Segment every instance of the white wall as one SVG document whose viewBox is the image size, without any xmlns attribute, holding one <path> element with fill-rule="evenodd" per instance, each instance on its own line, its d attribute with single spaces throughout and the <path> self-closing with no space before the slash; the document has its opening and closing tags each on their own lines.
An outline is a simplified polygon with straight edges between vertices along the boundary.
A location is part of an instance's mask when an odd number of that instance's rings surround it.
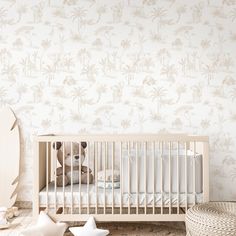
<svg viewBox="0 0 236 236">
<path fill-rule="evenodd" d="M 21 162 L 21 181 L 18 200 L 31 200 L 32 192 L 32 135 L 39 133 L 76 133 L 83 132 L 98 133 L 153 132 L 164 131 L 206 135 L 210 135 L 211 145 L 211 200 L 235 200 L 236 196 L 236 77 L 236 0 L 210 0 L 206 1 L 190 0 L 145 0 L 141 1 L 81 0 L 28 1 L 24 0 L 1 0 L 0 5 L 0 106 L 11 106 L 19 119 L 22 132 L 23 155 Z"/>
</svg>

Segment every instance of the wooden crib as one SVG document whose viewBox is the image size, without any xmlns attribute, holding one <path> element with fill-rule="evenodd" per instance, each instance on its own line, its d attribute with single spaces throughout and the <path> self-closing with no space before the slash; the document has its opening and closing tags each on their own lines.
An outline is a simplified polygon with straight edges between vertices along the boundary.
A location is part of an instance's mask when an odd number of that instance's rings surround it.
<svg viewBox="0 0 236 236">
<path fill-rule="evenodd" d="M 93 215 L 97 221 L 184 221 L 187 209 L 195 204 L 209 201 L 209 142 L 207 136 L 191 136 L 180 134 L 170 134 L 166 135 L 146 134 L 120 135 L 45 135 L 35 137 L 35 144 L 34 153 L 35 157 L 34 170 L 34 194 L 33 209 L 34 215 L 38 215 L 40 210 L 46 210 L 54 219 L 66 221 L 86 221 L 89 215 Z M 78 184 L 70 184 L 66 186 L 58 187 L 56 181 L 56 169 L 59 165 L 55 146 L 59 141 L 63 146 L 69 143 L 72 153 L 74 143 L 80 145 L 86 141 L 84 165 L 91 169 L 94 179 L 92 183 L 82 184 L 80 175 Z M 65 152 L 63 152 L 63 164 L 65 161 Z M 73 168 L 70 173 L 73 177 Z M 81 157 L 78 161 L 82 162 Z M 69 158 L 73 158 L 73 154 Z"/>
</svg>

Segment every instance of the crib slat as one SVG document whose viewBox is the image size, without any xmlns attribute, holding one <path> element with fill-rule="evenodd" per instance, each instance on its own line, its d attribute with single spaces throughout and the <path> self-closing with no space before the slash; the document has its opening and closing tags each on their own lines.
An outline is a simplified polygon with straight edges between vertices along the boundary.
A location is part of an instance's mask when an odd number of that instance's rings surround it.
<svg viewBox="0 0 236 236">
<path fill-rule="evenodd" d="M 62 186 L 63 190 L 63 214 L 65 214 L 65 144 L 63 141 L 62 146 L 62 150 L 63 164 L 62 171 L 63 169 L 63 188 Z"/>
<path fill-rule="evenodd" d="M 171 198 L 171 180 L 172 176 L 171 173 L 172 175 L 171 168 L 171 142 L 169 142 L 169 214 L 171 214 L 172 199 Z"/>
<path fill-rule="evenodd" d="M 120 214 L 122 214 L 122 203 L 123 187 L 123 176 L 122 172 L 123 174 L 122 161 L 123 161 L 122 158 L 122 142 L 120 142 Z"/>
<path fill-rule="evenodd" d="M 74 156 L 73 151 L 73 142 L 69 143 L 72 145 L 70 145 L 71 153 L 70 151 L 71 155 L 71 214 L 73 214 L 73 154 Z"/>
<path fill-rule="evenodd" d="M 90 166 L 90 142 L 87 142 L 87 158 L 88 162 L 87 169 L 88 167 L 87 176 L 87 202 L 88 200 L 87 209 L 87 214 L 90 214 L 90 206 L 89 191 L 89 179 L 90 175 L 89 172 L 90 168 L 89 170 Z"/>
<path fill-rule="evenodd" d="M 79 214 L 81 214 L 81 208 L 82 208 L 81 204 L 82 206 L 81 201 L 81 171 L 82 173 L 81 168 L 81 164 L 82 166 L 81 159 L 81 153 L 82 155 L 81 150 L 81 142 L 79 142 L 79 158 L 80 156 L 79 161 Z"/>
<path fill-rule="evenodd" d="M 104 160 L 105 158 L 104 163 L 104 214 L 106 214 L 106 173 L 107 159 L 107 153 L 108 149 L 107 146 L 107 142 L 105 142 L 105 151 Z"/>
<path fill-rule="evenodd" d="M 54 202 L 55 200 L 54 205 L 55 203 L 54 208 L 56 214 L 57 208 L 57 177 L 56 173 L 57 159 L 53 154 L 53 143 L 56 148 L 56 143 L 51 142 L 51 157 L 53 160 L 53 164 L 54 168 L 53 172 L 54 178 Z"/>
<path fill-rule="evenodd" d="M 160 180 L 161 184 L 161 214 L 163 214 L 163 141 L 161 141 L 161 164 L 160 162 L 161 166 L 161 182 Z"/>
<path fill-rule="evenodd" d="M 48 212 L 49 204 L 48 194 L 49 188 L 48 184 L 49 180 L 49 172 L 48 174 L 49 170 L 49 157 L 48 153 L 49 151 L 49 147 L 48 149 L 49 144 L 50 143 L 46 142 L 46 205 L 47 207 L 46 212 Z"/>
<path fill-rule="evenodd" d="M 96 155 L 94 155 L 95 161 L 95 181 L 96 197 L 96 206 L 95 213 L 98 214 L 98 183 L 97 185 L 98 179 L 98 156 L 99 158 L 98 151 L 98 143 L 99 142 L 95 143 L 94 142 L 94 147 L 95 149 L 95 144 L 96 144 Z"/>
<path fill-rule="evenodd" d="M 138 151 L 138 142 L 136 142 L 135 157 L 136 155 L 136 205 L 137 203 L 136 208 L 136 214 L 139 214 L 139 172 L 138 168 L 139 168 Z"/>
<path fill-rule="evenodd" d="M 155 179 L 156 181 L 155 174 L 155 142 L 152 142 L 152 150 L 153 164 L 153 214 L 155 214 Z"/>
<path fill-rule="evenodd" d="M 112 214 L 114 214 L 114 156 L 115 146 L 114 142 L 112 142 Z"/>
<path fill-rule="evenodd" d="M 179 140 L 177 143 L 177 214 L 179 214 L 180 203 L 179 200 Z"/>
<path fill-rule="evenodd" d="M 195 168 L 196 154 L 196 141 L 193 141 L 194 145 L 193 143 L 193 150 L 194 154 L 192 158 L 193 160 L 193 192 L 194 202 L 194 206 L 196 203 L 196 187 L 195 174 L 196 170 Z"/>
<path fill-rule="evenodd" d="M 147 212 L 147 143 L 145 140 L 144 145 L 144 159 L 145 157 L 144 166 L 144 173 L 145 171 L 144 175 L 145 179 L 144 181 L 145 197 L 145 210 L 144 212 L 146 216 Z"/>
<path fill-rule="evenodd" d="M 130 142 L 128 141 L 127 145 L 128 159 L 128 214 L 130 214 L 130 196 L 131 198 L 130 191 Z"/>
<path fill-rule="evenodd" d="M 188 177 L 187 168 L 187 144 L 185 141 L 185 210 L 187 213 L 188 205 L 188 188 L 187 175 Z"/>
</svg>

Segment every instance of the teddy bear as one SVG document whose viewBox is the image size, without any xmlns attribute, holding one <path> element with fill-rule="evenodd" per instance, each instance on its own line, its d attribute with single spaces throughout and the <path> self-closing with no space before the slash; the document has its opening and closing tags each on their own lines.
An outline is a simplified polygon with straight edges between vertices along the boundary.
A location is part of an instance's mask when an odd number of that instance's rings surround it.
<svg viewBox="0 0 236 236">
<path fill-rule="evenodd" d="M 81 146 L 79 143 L 75 142 L 64 142 L 64 146 L 61 142 L 56 142 L 56 144 L 57 145 L 53 144 L 53 148 L 57 150 L 57 159 L 61 166 L 56 169 L 56 175 L 57 177 L 56 182 L 58 187 L 64 186 L 63 185 L 63 178 L 64 180 L 64 184 L 65 186 L 71 184 L 71 183 L 76 184 L 80 183 L 79 179 L 81 175 L 81 182 L 83 184 L 87 184 L 88 179 L 89 180 L 89 184 L 93 183 L 93 177 L 91 169 L 87 167 L 82 165 L 83 162 L 85 158 L 85 150 L 87 146 L 87 142 L 81 142 Z M 63 162 L 63 148 L 64 149 L 64 164 Z M 71 148 L 73 152 L 72 159 L 71 158 Z M 73 176 L 71 176 L 71 171 L 73 168 Z M 71 169 L 71 165 L 72 163 L 73 167 Z M 79 172 L 81 169 L 81 174 Z M 81 148 L 80 152 L 79 148 Z M 71 146 L 72 143 L 72 148 Z"/>
</svg>

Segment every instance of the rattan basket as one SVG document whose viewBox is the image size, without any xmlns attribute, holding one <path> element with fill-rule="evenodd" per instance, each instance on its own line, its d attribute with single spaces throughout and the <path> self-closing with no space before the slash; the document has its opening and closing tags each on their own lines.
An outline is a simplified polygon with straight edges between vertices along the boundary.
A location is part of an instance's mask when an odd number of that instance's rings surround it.
<svg viewBox="0 0 236 236">
<path fill-rule="evenodd" d="M 236 236 L 236 203 L 230 202 L 210 202 L 212 203 L 207 203 L 196 205 L 191 208 L 187 211 L 186 218 L 186 228 L 188 236 L 215 236 L 232 235 Z"/>
</svg>

